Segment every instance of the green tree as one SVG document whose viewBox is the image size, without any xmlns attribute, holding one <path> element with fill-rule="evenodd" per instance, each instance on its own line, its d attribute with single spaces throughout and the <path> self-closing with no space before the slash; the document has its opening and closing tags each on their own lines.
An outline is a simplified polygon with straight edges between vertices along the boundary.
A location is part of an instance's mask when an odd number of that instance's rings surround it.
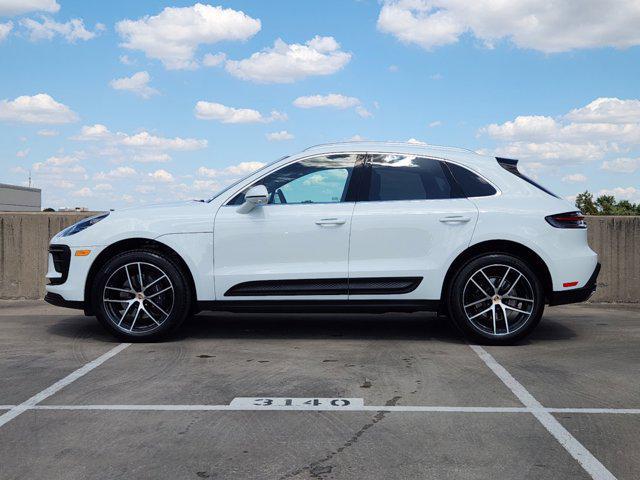
<svg viewBox="0 0 640 480">
<path fill-rule="evenodd" d="M 595 203 L 601 215 L 615 215 L 616 205 L 616 201 L 614 195 L 602 195 L 597 198 Z"/>
<path fill-rule="evenodd" d="M 590 192 L 586 191 L 577 195 L 575 202 L 576 207 L 585 215 L 596 215 L 599 213 L 593 200 L 593 196 Z"/>
</svg>

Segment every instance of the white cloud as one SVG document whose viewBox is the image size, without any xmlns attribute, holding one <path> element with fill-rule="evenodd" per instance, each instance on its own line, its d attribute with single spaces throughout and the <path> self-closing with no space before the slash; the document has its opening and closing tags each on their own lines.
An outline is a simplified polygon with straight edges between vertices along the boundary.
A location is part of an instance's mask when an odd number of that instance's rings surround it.
<svg viewBox="0 0 640 480">
<path fill-rule="evenodd" d="M 346 109 L 354 107 L 357 114 L 363 118 L 367 118 L 373 116 L 368 110 L 361 105 L 361 101 L 358 98 L 346 96 L 341 94 L 332 93 L 325 95 L 320 95 L 302 96 L 295 99 L 293 105 L 299 108 L 307 109 L 311 108 L 330 107 L 340 109 Z"/>
<path fill-rule="evenodd" d="M 606 3 L 599 0 L 584 0 L 578 3 L 566 0 L 511 0 L 507 2 L 497 2 L 493 0 L 478 0 L 471 2 L 464 0 L 384 0 L 377 23 L 379 30 L 391 34 L 404 43 L 417 45 L 428 50 L 457 42 L 463 34 L 470 33 L 490 48 L 502 40 L 507 40 L 519 47 L 550 53 L 589 48 L 609 47 L 624 48 L 640 44 L 640 5 L 637 1 L 615 0 Z"/>
<path fill-rule="evenodd" d="M 428 124 L 428 127 L 431 128 L 437 127 L 442 125 L 442 122 L 438 120 L 434 121 L 433 121 Z"/>
<path fill-rule="evenodd" d="M 332 93 L 327 95 L 322 95 L 302 96 L 295 99 L 293 105 L 299 108 L 307 108 L 330 107 L 341 109 L 346 109 L 360 105 L 360 101 L 358 98 L 345 96 L 341 94 Z"/>
<path fill-rule="evenodd" d="M 8 16 L 19 15 L 32 12 L 41 11 L 52 13 L 56 12 L 60 9 L 60 5 L 54 0 L 0 0 L 0 16 Z"/>
<path fill-rule="evenodd" d="M 581 123 L 602 123 L 621 124 L 640 123 L 640 100 L 635 99 L 627 100 L 623 100 L 616 98 L 598 98 L 584 107 L 572 110 L 564 117 L 568 120 Z"/>
<path fill-rule="evenodd" d="M 13 23 L 10 21 L 6 23 L 0 23 L 0 42 L 1 42 L 6 38 L 7 38 L 9 34 L 13 28 Z"/>
<path fill-rule="evenodd" d="M 214 67 L 222 64 L 226 59 L 226 54 L 222 53 L 213 54 L 209 53 L 204 55 L 202 60 L 202 64 L 207 67 Z"/>
<path fill-rule="evenodd" d="M 121 178 L 131 178 L 138 175 L 135 169 L 131 167 L 127 166 L 122 166 L 114 169 L 108 172 L 99 172 L 95 174 L 93 178 L 96 180 L 103 180 Z"/>
<path fill-rule="evenodd" d="M 225 123 L 266 123 L 278 120 L 286 120 L 287 115 L 273 110 L 269 116 L 263 116 L 259 111 L 245 108 L 236 108 L 223 105 L 219 103 L 202 101 L 197 101 L 195 108 L 195 116 L 200 119 L 205 120 L 216 120 Z"/>
<path fill-rule="evenodd" d="M 427 145 L 427 143 L 416 139 L 414 138 L 409 138 L 407 141 L 407 143 L 415 145 Z"/>
<path fill-rule="evenodd" d="M 144 131 L 131 135 L 121 132 L 113 133 L 104 125 L 100 124 L 96 124 L 91 126 L 83 126 L 79 135 L 72 137 L 74 140 L 85 141 L 90 141 L 101 140 L 114 145 L 155 150 L 160 150 L 191 151 L 206 148 L 208 144 L 207 140 L 201 139 L 174 137 L 176 138 L 170 138 L 160 137 Z"/>
<path fill-rule="evenodd" d="M 206 167 L 201 167 L 197 170 L 197 174 L 202 177 L 211 178 L 215 178 L 227 176 L 243 176 L 253 172 L 264 166 L 265 164 L 261 162 L 241 162 L 241 163 L 227 167 L 221 170 L 213 169 Z"/>
<path fill-rule="evenodd" d="M 50 40 L 58 35 L 64 38 L 67 42 L 74 43 L 79 40 L 87 41 L 95 37 L 97 34 L 105 29 L 104 25 L 100 24 L 96 24 L 94 31 L 90 31 L 85 28 L 83 20 L 78 18 L 72 19 L 64 23 L 57 22 L 49 17 L 42 17 L 40 22 L 30 18 L 25 18 L 19 22 L 28 32 L 29 37 L 31 41 Z"/>
<path fill-rule="evenodd" d="M 135 60 L 130 58 L 128 55 L 120 55 L 119 57 L 119 61 L 123 64 L 128 66 L 135 65 Z"/>
<path fill-rule="evenodd" d="M 362 106 L 357 106 L 355 109 L 356 112 L 360 117 L 365 118 L 369 118 L 373 116 L 373 114 L 367 110 L 367 109 Z"/>
<path fill-rule="evenodd" d="M 4 100 L 0 101 L 0 121 L 12 121 L 24 123 L 60 124 L 73 122 L 77 120 L 77 115 L 67 106 L 57 102 L 47 94 L 42 93 L 32 96 L 20 96 L 12 101 L 8 100 Z"/>
<path fill-rule="evenodd" d="M 28 148 L 26 149 L 20 150 L 17 152 L 16 153 L 16 157 L 20 158 L 24 158 L 27 157 L 30 151 L 30 149 Z"/>
<path fill-rule="evenodd" d="M 580 183 L 585 182 L 587 181 L 587 177 L 583 174 L 579 173 L 574 174 L 565 175 L 561 180 L 564 182 L 575 183 Z"/>
<path fill-rule="evenodd" d="M 341 50 L 338 42 L 332 37 L 323 37 L 317 36 L 303 44 L 288 44 L 279 38 L 274 42 L 274 46 L 253 54 L 248 58 L 239 61 L 233 60 L 227 61 L 225 67 L 229 73 L 239 78 L 260 83 L 291 83 L 310 76 L 329 75 L 335 73 L 344 67 L 351 60 L 351 54 Z"/>
<path fill-rule="evenodd" d="M 111 184 L 107 183 L 99 183 L 94 186 L 94 190 L 104 192 L 109 191 L 113 191 L 113 187 Z"/>
<path fill-rule="evenodd" d="M 174 181 L 173 175 L 165 170 L 159 169 L 152 173 L 149 173 L 148 176 L 152 181 L 163 183 L 170 183 Z"/>
<path fill-rule="evenodd" d="M 44 137 L 53 137 L 59 135 L 59 132 L 55 130 L 49 129 L 42 129 L 38 131 L 37 130 L 37 135 Z"/>
<path fill-rule="evenodd" d="M 45 182 L 49 181 L 67 179 L 71 176 L 79 176 L 83 178 L 86 174 L 86 169 L 81 165 L 79 165 L 80 157 L 77 155 L 67 155 L 65 156 L 53 156 L 48 158 L 43 162 L 37 162 L 32 165 L 32 170 L 37 178 Z"/>
<path fill-rule="evenodd" d="M 267 140 L 272 141 L 281 141 L 290 140 L 294 138 L 294 135 L 285 130 L 281 130 L 283 131 L 267 133 L 266 136 Z"/>
<path fill-rule="evenodd" d="M 190 151 L 205 148 L 208 144 L 207 140 L 203 140 L 190 138 L 179 138 L 181 137 L 169 138 L 159 137 L 151 134 L 148 132 L 144 131 L 131 136 L 124 134 L 117 134 L 120 138 L 119 143 L 125 146 L 133 147 L 148 148 L 163 150 Z"/>
<path fill-rule="evenodd" d="M 93 193 L 90 188 L 86 187 L 84 187 L 79 190 L 72 192 L 72 195 L 78 197 L 85 197 L 83 198 L 92 197 Z"/>
<path fill-rule="evenodd" d="M 91 126 L 83 126 L 79 135 L 72 137 L 75 140 L 96 140 L 103 139 L 111 137 L 111 133 L 105 125 L 99 124 L 95 124 Z"/>
<path fill-rule="evenodd" d="M 388 71 L 394 73 L 398 72 L 399 71 L 399 67 L 396 65 L 391 65 L 388 67 Z"/>
<path fill-rule="evenodd" d="M 124 41 L 121 45 L 125 48 L 143 51 L 147 57 L 160 60 L 167 69 L 181 69 L 198 67 L 194 57 L 199 45 L 233 40 L 242 41 L 249 39 L 261 29 L 261 20 L 252 18 L 241 11 L 198 3 L 190 7 L 177 8 L 168 6 L 155 16 L 145 16 L 138 20 L 122 20 L 116 24 L 116 29 Z"/>
<path fill-rule="evenodd" d="M 140 71 L 129 77 L 118 78 L 111 81 L 110 85 L 113 89 L 129 91 L 134 93 L 145 99 L 147 99 L 159 93 L 156 89 L 149 86 L 149 82 L 151 78 L 147 71 Z"/>
<path fill-rule="evenodd" d="M 622 100 L 615 98 L 598 98 L 584 107 L 574 109 L 564 115 L 556 117 L 537 115 L 517 117 L 513 120 L 498 124 L 491 124 L 481 129 L 480 134 L 486 134 L 504 143 L 496 150 L 501 154 L 525 158 L 535 157 L 542 160 L 583 162 L 600 159 L 609 154 L 622 152 L 640 146 L 640 100 Z"/>
<path fill-rule="evenodd" d="M 612 189 L 603 189 L 598 192 L 596 196 L 607 195 L 613 195 L 618 200 L 628 200 L 632 202 L 640 202 L 640 190 L 634 187 L 630 186 L 631 187 L 616 187 Z"/>
<path fill-rule="evenodd" d="M 621 173 L 633 173 L 640 169 L 640 157 L 636 158 L 628 158 L 624 157 L 611 160 L 604 161 L 601 167 L 604 170 Z"/>
<path fill-rule="evenodd" d="M 144 152 L 133 155 L 132 159 L 134 162 L 145 163 L 152 163 L 156 162 L 161 163 L 170 162 L 171 158 L 168 154 L 159 152 Z"/>
</svg>

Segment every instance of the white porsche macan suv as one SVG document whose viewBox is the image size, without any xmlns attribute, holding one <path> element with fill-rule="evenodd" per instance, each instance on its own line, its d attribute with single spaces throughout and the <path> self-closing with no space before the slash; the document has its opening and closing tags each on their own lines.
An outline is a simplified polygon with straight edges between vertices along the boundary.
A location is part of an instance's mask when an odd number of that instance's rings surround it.
<svg viewBox="0 0 640 480">
<path fill-rule="evenodd" d="M 278 160 L 221 191 L 208 201 L 191 201 L 118 210 L 85 219 L 57 234 L 50 243 L 46 300 L 51 304 L 84 309 L 120 339 L 145 341 L 165 337 L 191 315 L 201 310 L 274 312 L 304 312 L 340 311 L 363 312 L 438 311 L 448 316 L 461 332 L 475 340 L 498 344 L 512 343 L 530 333 L 540 320 L 545 306 L 584 301 L 595 291 L 598 272 L 597 256 L 588 246 L 585 220 L 575 207 L 518 172 L 516 160 L 483 156 L 465 149 L 400 143 L 346 142 L 312 147 L 298 154 Z"/>
</svg>

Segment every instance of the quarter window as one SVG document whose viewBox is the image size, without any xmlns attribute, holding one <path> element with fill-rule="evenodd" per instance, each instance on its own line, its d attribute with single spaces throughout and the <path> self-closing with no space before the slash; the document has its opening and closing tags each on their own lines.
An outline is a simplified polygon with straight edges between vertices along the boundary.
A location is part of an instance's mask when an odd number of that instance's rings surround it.
<svg viewBox="0 0 640 480">
<path fill-rule="evenodd" d="M 397 155 L 372 155 L 370 161 L 368 174 L 370 178 L 364 187 L 369 189 L 362 197 L 366 201 L 422 200 L 431 199 L 447 199 L 452 197 L 452 189 L 444 170 L 442 163 L 436 160 L 408 155 Z"/>
<path fill-rule="evenodd" d="M 348 186 L 356 160 L 356 155 L 328 155 L 301 160 L 280 169 L 255 182 L 251 187 L 257 185 L 265 185 L 269 194 L 269 204 L 339 203 L 345 201 Z M 244 191 L 232 199 L 229 205 L 241 205 L 244 201 Z"/>
<path fill-rule="evenodd" d="M 464 193 L 466 197 L 475 197 L 490 196 L 497 193 L 494 187 L 481 177 L 467 169 L 456 164 L 447 162 L 447 164 L 454 178 Z"/>
</svg>

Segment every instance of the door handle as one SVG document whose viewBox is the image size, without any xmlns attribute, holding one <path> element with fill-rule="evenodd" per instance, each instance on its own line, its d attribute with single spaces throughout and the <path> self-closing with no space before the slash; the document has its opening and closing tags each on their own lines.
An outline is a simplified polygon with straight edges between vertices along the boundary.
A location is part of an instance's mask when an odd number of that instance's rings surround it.
<svg viewBox="0 0 640 480">
<path fill-rule="evenodd" d="M 445 223 L 466 223 L 470 221 L 472 219 L 469 217 L 458 215 L 453 215 L 451 216 L 447 216 L 439 219 L 440 222 Z"/>
<path fill-rule="evenodd" d="M 346 219 L 330 218 L 322 218 L 324 219 L 316 220 L 315 224 L 320 226 L 331 225 L 341 225 L 346 223 Z"/>
</svg>

